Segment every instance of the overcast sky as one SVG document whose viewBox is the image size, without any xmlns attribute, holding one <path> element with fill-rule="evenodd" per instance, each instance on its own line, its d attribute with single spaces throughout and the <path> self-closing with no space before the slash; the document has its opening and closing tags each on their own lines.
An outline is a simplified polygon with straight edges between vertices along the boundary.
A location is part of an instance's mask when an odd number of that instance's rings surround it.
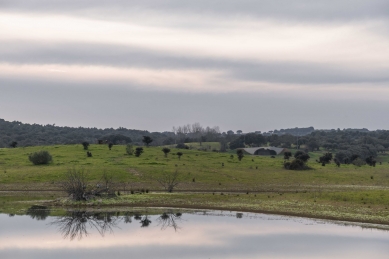
<svg viewBox="0 0 389 259">
<path fill-rule="evenodd" d="M 109 0 L 0 0 L 0 118 L 31 123 L 94 127 L 123 127 L 156 131 L 171 130 L 173 126 L 196 122 L 211 126 L 219 126 L 223 130 L 263 131 L 292 127 L 389 129 L 389 0 L 199 0 L 194 1 L 172 0 Z"/>
</svg>

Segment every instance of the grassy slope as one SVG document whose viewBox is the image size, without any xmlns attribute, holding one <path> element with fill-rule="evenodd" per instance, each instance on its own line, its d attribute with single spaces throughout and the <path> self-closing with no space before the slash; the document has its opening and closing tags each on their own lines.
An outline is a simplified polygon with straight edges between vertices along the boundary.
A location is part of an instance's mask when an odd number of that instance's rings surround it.
<svg viewBox="0 0 389 259">
<path fill-rule="evenodd" d="M 309 164 L 314 170 L 302 171 L 287 171 L 282 168 L 283 157 L 274 158 L 247 156 L 239 162 L 236 157 L 230 160 L 230 154 L 189 150 L 181 150 L 184 154 L 180 161 L 174 153 L 179 151 L 174 148 L 166 159 L 160 148 L 150 147 L 138 158 L 126 155 L 124 146 L 116 146 L 110 151 L 106 145 L 91 145 L 89 149 L 94 155 L 88 159 L 81 145 L 68 145 L 62 146 L 34 147 L 10 149 L 0 149 L 0 190 L 55 190 L 62 174 L 72 167 L 82 168 L 90 173 L 90 179 L 96 181 L 101 177 L 101 173 L 106 170 L 114 173 L 117 180 L 131 183 L 133 188 L 147 188 L 156 190 L 161 188 L 154 183 L 146 181 L 140 176 L 145 173 L 157 175 L 162 172 L 177 170 L 185 175 L 187 180 L 178 188 L 183 191 L 211 191 L 207 194 L 181 193 L 169 195 L 158 193 L 143 195 L 131 195 L 110 201 L 106 205 L 118 204 L 123 205 L 177 206 L 232 209 L 252 211 L 261 211 L 318 217 L 334 218 L 370 222 L 389 223 L 389 192 L 387 188 L 389 183 L 389 167 L 387 155 L 379 158 L 385 163 L 376 167 L 356 167 L 352 165 L 343 165 L 339 168 L 332 164 L 323 167 L 314 161 L 321 153 L 310 153 L 312 158 Z M 53 163 L 46 166 L 34 166 L 28 160 L 28 154 L 42 149 L 47 150 L 53 155 Z M 5 191 L 0 198 L 4 208 L 16 208 L 15 201 L 27 200 L 20 192 L 18 197 Z M 31 199 L 39 200 L 56 198 L 59 194 L 48 193 L 31 195 Z M 245 191 L 251 192 L 248 196 Z"/>
</svg>

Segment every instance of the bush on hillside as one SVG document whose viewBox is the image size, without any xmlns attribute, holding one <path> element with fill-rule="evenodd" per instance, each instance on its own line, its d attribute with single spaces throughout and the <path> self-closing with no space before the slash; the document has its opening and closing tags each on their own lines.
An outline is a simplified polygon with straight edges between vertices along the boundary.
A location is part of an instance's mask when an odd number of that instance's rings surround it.
<svg viewBox="0 0 389 259">
<path fill-rule="evenodd" d="M 89 142 L 85 141 L 83 142 L 82 143 L 84 150 L 88 150 L 89 144 L 90 146 Z"/>
<path fill-rule="evenodd" d="M 52 160 L 52 157 L 48 151 L 39 151 L 29 155 L 29 160 L 35 165 L 49 164 Z"/>
<path fill-rule="evenodd" d="M 129 155 L 133 155 L 134 154 L 134 150 L 133 145 L 129 144 L 127 144 L 126 147 L 126 153 Z"/>
<path fill-rule="evenodd" d="M 137 147 L 135 150 L 135 156 L 138 157 L 144 152 L 143 148 L 141 147 Z"/>
<path fill-rule="evenodd" d="M 181 149 L 189 149 L 189 146 L 188 146 L 183 143 L 180 143 L 176 145 L 176 148 Z"/>
</svg>

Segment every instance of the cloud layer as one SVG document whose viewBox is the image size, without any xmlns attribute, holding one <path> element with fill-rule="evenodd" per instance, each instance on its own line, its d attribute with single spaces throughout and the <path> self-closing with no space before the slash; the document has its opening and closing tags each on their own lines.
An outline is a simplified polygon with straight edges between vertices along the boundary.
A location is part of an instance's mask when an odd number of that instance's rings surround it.
<svg viewBox="0 0 389 259">
<path fill-rule="evenodd" d="M 232 1 L 196 1 L 188 2 L 175 0 L 165 1 L 150 0 L 140 1 L 96 1 L 2 0 L 0 5 L 0 82 L 3 88 L 21 84 L 63 88 L 72 91 L 75 86 L 89 89 L 91 87 L 124 89 L 130 92 L 138 91 L 162 91 L 166 93 L 228 94 L 271 94 L 277 102 L 286 96 L 294 100 L 308 100 L 317 99 L 343 102 L 343 108 L 348 109 L 348 101 L 364 98 L 372 102 L 385 102 L 389 89 L 389 17 L 386 12 L 389 8 L 389 3 L 383 0 L 365 1 L 302 1 L 256 1 L 252 0 Z M 150 127 L 147 122 L 139 127 Z M 10 112 L 6 116 L 16 116 Z M 309 121 L 308 125 L 315 125 Z"/>
</svg>

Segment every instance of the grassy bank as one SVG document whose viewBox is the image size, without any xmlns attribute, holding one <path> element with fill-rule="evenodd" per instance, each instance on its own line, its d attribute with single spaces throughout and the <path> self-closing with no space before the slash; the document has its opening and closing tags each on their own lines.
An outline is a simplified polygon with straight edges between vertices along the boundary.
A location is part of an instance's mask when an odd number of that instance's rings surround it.
<svg viewBox="0 0 389 259">
<path fill-rule="evenodd" d="M 250 156 L 246 156 L 239 162 L 235 154 L 232 159 L 230 153 L 221 153 L 192 150 L 183 150 L 173 149 L 166 159 L 160 147 L 144 148 L 145 152 L 139 158 L 127 155 L 124 146 L 114 146 L 110 151 L 106 145 L 91 145 L 89 149 L 94 156 L 88 159 L 82 145 L 62 145 L 60 146 L 34 147 L 7 149 L 0 149 L 0 195 L 1 211 L 12 214 L 35 203 L 46 203 L 57 206 L 87 206 L 95 208 L 108 206 L 160 206 L 219 209 L 273 213 L 373 223 L 389 224 L 389 171 L 388 156 L 382 155 L 377 159 L 383 163 L 373 167 L 365 166 L 343 165 L 339 168 L 332 164 L 322 166 L 314 161 L 323 153 L 319 152 L 310 153 L 311 159 L 308 165 L 313 169 L 304 171 L 289 171 L 283 169 L 283 157 L 279 155 L 275 158 Z M 178 171 L 186 178 L 177 188 L 178 193 L 168 194 L 156 192 L 147 194 L 123 195 L 113 199 L 95 201 L 81 204 L 67 203 L 62 199 L 52 202 L 53 200 L 64 197 L 58 186 L 65 172 L 73 167 L 87 171 L 91 183 L 99 181 L 104 171 L 112 172 L 122 191 L 145 189 L 152 191 L 162 191 L 161 187 L 156 183 L 143 176 L 151 174 L 157 176 L 163 172 Z M 27 160 L 29 154 L 39 150 L 47 150 L 53 155 L 53 163 L 43 166 L 35 166 Z M 179 151 L 185 153 L 180 159 L 174 154 Z"/>
</svg>

